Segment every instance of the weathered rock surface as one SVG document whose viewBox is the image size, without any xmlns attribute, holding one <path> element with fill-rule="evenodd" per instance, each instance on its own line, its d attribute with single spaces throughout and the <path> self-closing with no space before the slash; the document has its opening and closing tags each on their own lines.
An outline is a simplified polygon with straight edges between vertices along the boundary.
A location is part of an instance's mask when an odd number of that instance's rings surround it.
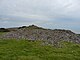
<svg viewBox="0 0 80 60">
<path fill-rule="evenodd" d="M 4 38 L 5 39 L 9 38 L 10 40 L 10 38 L 21 39 L 35 40 L 42 40 L 46 41 L 51 44 L 57 43 L 62 40 L 67 41 L 78 43 L 80 43 L 80 36 L 76 34 L 69 30 L 65 30 L 57 29 L 53 30 L 49 29 L 46 29 L 32 25 L 27 27 L 26 26 L 17 28 L 15 31 L 13 30 L 1 36 L 0 38 Z"/>
</svg>

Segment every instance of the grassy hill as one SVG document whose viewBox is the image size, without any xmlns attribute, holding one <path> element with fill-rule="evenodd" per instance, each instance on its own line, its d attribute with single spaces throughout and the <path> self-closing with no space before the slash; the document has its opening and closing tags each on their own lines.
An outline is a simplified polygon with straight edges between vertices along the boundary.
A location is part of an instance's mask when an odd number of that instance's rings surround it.
<svg viewBox="0 0 80 60">
<path fill-rule="evenodd" d="M 7 29 L 10 31 L 6 31 L 6 29 L 1 28 L 0 31 L 0 60 L 80 60 L 80 36 L 77 34 L 76 34 L 69 30 L 65 30 L 57 29 L 54 30 L 46 29 L 32 25 L 32 26 L 27 27 L 25 26 L 17 28 L 11 28 Z"/>
<path fill-rule="evenodd" d="M 44 46 L 43 41 L 36 41 L 22 40 L 13 40 L 15 39 L 4 40 L 0 39 L 0 60 L 80 60 L 80 44 L 76 44 L 68 42 L 60 42 L 60 45 L 63 47 L 59 48 L 55 47 L 51 45 L 45 45 Z"/>
</svg>

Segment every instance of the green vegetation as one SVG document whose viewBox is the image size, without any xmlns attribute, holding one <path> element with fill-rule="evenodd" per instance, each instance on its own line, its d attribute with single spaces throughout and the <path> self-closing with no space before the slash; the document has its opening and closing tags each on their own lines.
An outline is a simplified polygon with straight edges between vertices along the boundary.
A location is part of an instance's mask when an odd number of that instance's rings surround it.
<svg viewBox="0 0 80 60">
<path fill-rule="evenodd" d="M 0 28 L 0 32 L 9 32 L 9 30 L 4 28 Z"/>
<path fill-rule="evenodd" d="M 8 32 L 0 32 L 0 35 L 7 33 Z"/>
<path fill-rule="evenodd" d="M 60 46 L 61 44 L 62 47 L 61 48 L 57 48 L 50 45 L 44 45 L 42 41 L 36 41 L 22 40 L 16 40 L 13 39 L 9 40 L 0 40 L 0 60 L 80 60 L 80 45 L 78 44 L 76 44 L 68 42 L 61 42 Z"/>
<path fill-rule="evenodd" d="M 0 29 L 0 35 L 5 34 L 9 32 L 7 29 L 1 28 Z"/>
</svg>

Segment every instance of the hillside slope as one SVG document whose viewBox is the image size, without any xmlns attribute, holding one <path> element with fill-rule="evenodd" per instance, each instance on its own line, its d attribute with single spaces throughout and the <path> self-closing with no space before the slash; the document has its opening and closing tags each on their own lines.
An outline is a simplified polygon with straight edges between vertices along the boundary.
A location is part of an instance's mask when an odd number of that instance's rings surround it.
<svg viewBox="0 0 80 60">
<path fill-rule="evenodd" d="M 63 47 L 62 48 L 58 48 L 54 47 L 51 45 L 45 45 L 45 47 L 42 43 L 42 41 L 34 41 L 34 42 L 26 40 L 0 40 L 0 60 L 80 60 L 80 44 L 76 44 L 67 42 L 61 42 L 61 43 Z"/>
<path fill-rule="evenodd" d="M 53 30 L 49 29 L 45 29 L 34 25 L 33 25 L 26 27 L 26 26 L 15 28 L 17 29 L 13 28 L 9 29 L 11 31 L 9 32 L 7 33 L 2 35 L 0 38 L 7 39 L 13 39 L 11 38 L 18 39 L 22 39 L 35 40 L 43 40 L 47 42 L 49 44 L 58 44 L 58 42 L 64 40 L 64 41 L 68 41 L 78 43 L 80 43 L 80 36 L 76 34 L 69 30 L 65 30 L 57 29 Z M 12 29 L 13 30 L 11 30 L 11 29 Z"/>
</svg>

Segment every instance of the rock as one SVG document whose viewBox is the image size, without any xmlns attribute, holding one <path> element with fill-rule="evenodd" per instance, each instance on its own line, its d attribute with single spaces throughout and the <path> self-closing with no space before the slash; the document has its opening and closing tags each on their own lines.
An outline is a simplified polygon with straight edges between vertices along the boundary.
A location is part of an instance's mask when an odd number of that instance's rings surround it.
<svg viewBox="0 0 80 60">
<path fill-rule="evenodd" d="M 57 29 L 53 30 L 49 29 L 45 29 L 40 27 L 34 26 L 36 25 L 32 25 L 30 26 L 18 29 L 16 31 L 12 31 L 5 34 L 1 36 L 1 38 L 8 39 L 13 38 L 17 39 L 21 39 L 34 40 L 42 40 L 48 42 L 50 44 L 58 44 L 58 42 L 63 41 L 61 40 L 66 41 L 77 43 L 80 43 L 80 36 L 76 34 L 69 30 L 65 30 Z"/>
</svg>

